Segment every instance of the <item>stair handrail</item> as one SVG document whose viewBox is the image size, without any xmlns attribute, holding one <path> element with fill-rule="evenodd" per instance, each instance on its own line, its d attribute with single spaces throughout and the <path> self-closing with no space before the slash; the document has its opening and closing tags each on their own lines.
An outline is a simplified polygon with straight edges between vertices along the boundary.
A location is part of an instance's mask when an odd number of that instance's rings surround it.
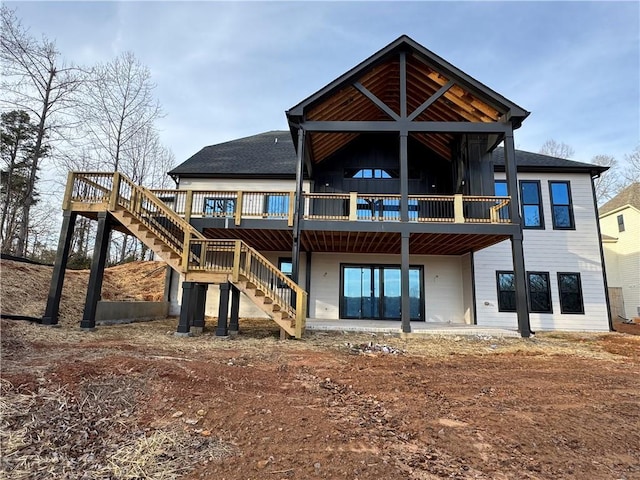
<svg viewBox="0 0 640 480">
<path fill-rule="evenodd" d="M 277 298 L 288 313 L 293 314 L 295 321 L 295 337 L 300 338 L 304 331 L 306 320 L 306 316 L 307 292 L 295 282 L 283 273 L 271 262 L 255 249 L 241 240 L 241 248 L 251 257 L 245 261 L 245 265 L 239 265 L 239 269 L 247 278 L 257 281 L 261 287 L 270 293 L 273 298 Z M 282 284 L 288 286 L 295 294 L 289 302 L 283 298 L 274 287 L 266 282 L 260 280 L 260 276 L 253 273 L 244 266 L 250 263 L 250 258 L 254 258 L 264 267 L 271 271 Z"/>
</svg>

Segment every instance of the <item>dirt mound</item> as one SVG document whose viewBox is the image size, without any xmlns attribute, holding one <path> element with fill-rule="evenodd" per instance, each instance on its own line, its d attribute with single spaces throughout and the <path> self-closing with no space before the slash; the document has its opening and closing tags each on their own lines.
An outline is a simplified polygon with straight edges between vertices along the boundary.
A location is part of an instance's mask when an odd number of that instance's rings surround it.
<svg viewBox="0 0 640 480">
<path fill-rule="evenodd" d="M 1 309 L 3 314 L 21 315 L 35 317 L 41 317 L 44 313 L 50 284 L 53 271 L 53 267 L 6 260 L 0 262 Z M 140 261 L 107 268 L 105 272 L 102 290 L 102 299 L 114 301 L 161 301 L 163 297 L 166 267 L 165 262 L 155 261 Z M 61 300 L 59 321 L 63 324 L 74 324 L 81 321 L 90 270 L 67 270 Z"/>
</svg>

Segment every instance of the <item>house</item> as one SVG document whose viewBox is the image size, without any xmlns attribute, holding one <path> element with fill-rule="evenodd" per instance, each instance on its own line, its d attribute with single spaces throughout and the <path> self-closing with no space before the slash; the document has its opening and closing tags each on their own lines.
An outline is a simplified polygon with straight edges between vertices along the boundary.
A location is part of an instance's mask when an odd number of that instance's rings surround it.
<svg viewBox="0 0 640 480">
<path fill-rule="evenodd" d="M 599 218 L 604 251 L 607 280 L 612 303 L 613 314 L 614 320 L 620 316 L 630 319 L 640 316 L 640 182 L 635 182 L 625 188 L 613 198 L 603 205 L 599 210 Z"/>
<path fill-rule="evenodd" d="M 457 68 L 404 35 L 285 112 L 290 131 L 273 131 L 204 148 L 170 172 L 177 189 L 148 192 L 118 174 L 73 173 L 69 179 L 64 210 L 99 219 L 93 271 L 82 327 L 92 328 L 92 307 L 99 297 L 100 257 L 110 224 L 136 235 L 174 268 L 170 291 L 175 313 L 180 313 L 179 333 L 201 330 L 205 312 L 218 315 L 218 335 L 237 328 L 238 316 L 265 313 L 281 326 L 283 333 L 301 335 L 306 319 L 398 320 L 398 331 L 411 332 L 413 322 L 473 324 L 517 329 L 523 337 L 544 329 L 607 331 L 610 323 L 592 178 L 605 171 L 603 167 L 514 150 L 514 133 L 530 113 Z M 43 323 L 55 323 L 55 301 L 49 302 Z M 50 299 L 55 298 L 62 281 L 52 280 Z M 231 321 L 226 324 L 231 295 Z"/>
</svg>

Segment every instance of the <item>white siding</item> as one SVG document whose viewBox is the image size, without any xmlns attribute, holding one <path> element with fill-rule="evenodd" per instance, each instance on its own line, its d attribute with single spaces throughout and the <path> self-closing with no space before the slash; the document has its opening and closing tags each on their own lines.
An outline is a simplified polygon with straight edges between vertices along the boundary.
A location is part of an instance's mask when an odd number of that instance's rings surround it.
<svg viewBox="0 0 640 480">
<path fill-rule="evenodd" d="M 640 316 L 640 212 L 631 206 L 610 213 L 600 219 L 602 233 L 618 238 L 617 243 L 605 243 L 605 260 L 607 267 L 607 274 L 609 285 L 613 287 L 617 286 L 622 287 L 625 307 L 625 317 L 630 318 Z M 618 215 L 623 215 L 625 230 L 619 233 L 617 219 Z M 611 283 L 610 276 L 617 284 Z"/>
<path fill-rule="evenodd" d="M 462 273 L 461 257 L 435 256 L 425 256 L 411 255 L 410 260 L 410 265 L 420 265 L 424 266 L 425 315 L 426 321 L 438 322 L 465 323 L 465 308 Z M 309 317 L 319 319 L 339 319 L 340 279 L 340 263 L 363 264 L 400 264 L 400 257 L 395 255 L 351 254 L 314 253 L 312 257 Z"/>
<path fill-rule="evenodd" d="M 549 272 L 553 314 L 530 313 L 531 330 L 557 330 L 608 331 L 608 319 L 596 218 L 589 174 L 529 174 L 523 173 L 518 175 L 519 180 L 540 180 L 545 230 L 524 229 L 525 267 L 527 271 Z M 496 270 L 512 270 L 511 244 L 506 241 L 478 252 L 474 255 L 475 263 L 476 301 L 478 325 L 517 328 L 516 313 L 498 311 Z M 570 181 L 575 225 L 575 230 L 553 230 L 548 180 Z M 577 272 L 581 274 L 582 288 L 585 314 L 561 314 L 557 277 L 557 272 Z"/>
<path fill-rule="evenodd" d="M 225 191 L 255 191 L 259 192 L 263 191 L 272 192 L 295 191 L 295 180 L 269 179 L 201 179 L 181 178 L 178 188 L 181 190 L 202 190 Z M 305 181 L 303 187 L 304 191 L 309 191 L 309 181 Z"/>
</svg>

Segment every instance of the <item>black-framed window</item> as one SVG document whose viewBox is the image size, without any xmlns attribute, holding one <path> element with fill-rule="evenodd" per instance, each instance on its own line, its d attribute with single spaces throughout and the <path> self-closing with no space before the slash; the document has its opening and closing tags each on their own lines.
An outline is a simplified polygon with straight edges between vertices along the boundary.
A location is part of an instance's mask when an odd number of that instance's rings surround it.
<svg viewBox="0 0 640 480">
<path fill-rule="evenodd" d="M 498 298 L 498 309 L 502 312 L 516 312 L 516 294 L 514 273 L 511 271 L 496 271 Z"/>
<path fill-rule="evenodd" d="M 553 225 L 553 229 L 575 229 L 573 210 L 571 195 L 570 182 L 566 181 L 549 181 L 549 188 L 550 194 Z"/>
<path fill-rule="evenodd" d="M 520 182 L 521 212 L 522 214 L 523 228 L 538 229 L 544 229 L 544 223 L 541 192 L 539 181 L 523 180 Z"/>
<path fill-rule="evenodd" d="M 618 215 L 617 218 L 618 230 L 619 232 L 623 232 L 625 231 L 624 218 L 622 214 Z"/>
<path fill-rule="evenodd" d="M 205 197 L 204 201 L 203 212 L 206 215 L 222 217 L 226 217 L 233 216 L 235 209 L 235 199 L 233 198 Z"/>
<path fill-rule="evenodd" d="M 576 314 L 584 314 L 584 308 L 580 273 L 559 273 L 557 274 L 558 280 L 558 287 L 561 309 L 561 313 Z"/>
<path fill-rule="evenodd" d="M 529 311 L 533 313 L 552 313 L 552 306 L 550 285 L 548 272 L 528 272 L 527 274 L 529 298 Z"/>
<path fill-rule="evenodd" d="M 345 178 L 364 179 L 388 179 L 399 178 L 399 171 L 391 169 L 371 168 L 354 168 L 352 169 L 345 169 Z"/>
<path fill-rule="evenodd" d="M 292 274 L 292 257 L 279 257 L 278 260 L 278 269 L 286 276 L 291 280 Z M 279 288 L 284 288 L 288 286 L 285 283 L 279 280 L 278 285 Z"/>
</svg>

